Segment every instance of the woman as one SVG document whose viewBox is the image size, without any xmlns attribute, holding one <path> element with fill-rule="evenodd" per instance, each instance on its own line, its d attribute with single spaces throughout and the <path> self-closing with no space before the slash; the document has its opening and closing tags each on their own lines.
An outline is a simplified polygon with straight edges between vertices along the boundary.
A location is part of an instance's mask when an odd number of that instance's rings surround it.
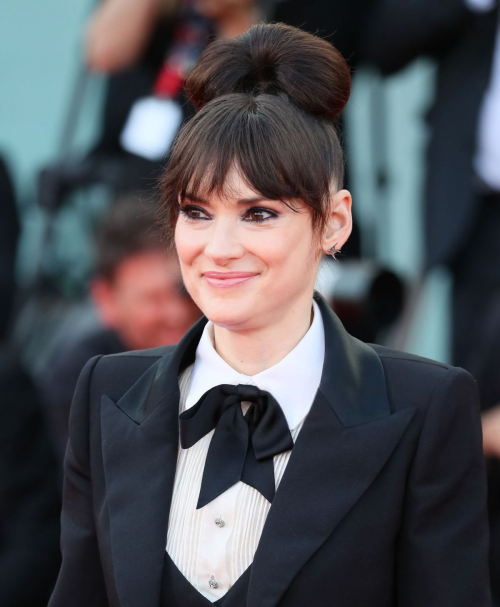
<svg viewBox="0 0 500 607">
<path fill-rule="evenodd" d="M 136 607 L 169 606 L 328 607 L 489 606 L 484 472 L 475 383 L 465 371 L 378 346 L 368 346 L 350 337 L 324 301 L 312 292 L 321 255 L 337 253 L 351 231 L 351 196 L 342 187 L 343 158 L 335 123 L 349 96 L 350 76 L 344 60 L 326 41 L 284 25 L 257 25 L 236 39 L 216 41 L 206 49 L 187 81 L 187 90 L 199 112 L 180 132 L 164 175 L 162 217 L 173 234 L 186 288 L 205 315 L 176 346 L 93 359 L 82 373 L 73 404 L 67 455 L 62 539 L 63 565 L 50 607 L 101 605 Z"/>
</svg>

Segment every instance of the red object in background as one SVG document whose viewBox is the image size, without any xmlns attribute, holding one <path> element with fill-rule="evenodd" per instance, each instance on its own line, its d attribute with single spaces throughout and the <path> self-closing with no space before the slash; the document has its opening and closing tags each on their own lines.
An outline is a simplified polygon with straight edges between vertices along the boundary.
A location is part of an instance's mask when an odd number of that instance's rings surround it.
<svg viewBox="0 0 500 607">
<path fill-rule="evenodd" d="M 156 80 L 154 87 L 154 95 L 161 97 L 166 97 L 172 99 L 176 98 L 182 88 L 184 80 L 184 70 L 182 70 L 180 66 L 174 66 L 168 63 L 160 72 Z"/>
</svg>

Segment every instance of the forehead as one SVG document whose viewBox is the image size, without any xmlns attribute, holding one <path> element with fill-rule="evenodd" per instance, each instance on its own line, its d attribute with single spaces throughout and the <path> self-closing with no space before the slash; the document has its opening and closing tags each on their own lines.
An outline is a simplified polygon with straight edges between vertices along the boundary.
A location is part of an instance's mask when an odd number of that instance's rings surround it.
<svg viewBox="0 0 500 607">
<path fill-rule="evenodd" d="M 227 204 L 235 203 L 243 199 L 250 199 L 258 197 L 265 198 L 260 192 L 249 183 L 238 167 L 232 166 L 228 171 L 224 180 L 220 187 L 211 188 L 210 183 L 211 177 L 208 173 L 201 181 L 195 192 L 191 186 L 187 188 L 186 195 L 190 194 L 207 202 L 213 203 L 220 202 Z"/>
</svg>

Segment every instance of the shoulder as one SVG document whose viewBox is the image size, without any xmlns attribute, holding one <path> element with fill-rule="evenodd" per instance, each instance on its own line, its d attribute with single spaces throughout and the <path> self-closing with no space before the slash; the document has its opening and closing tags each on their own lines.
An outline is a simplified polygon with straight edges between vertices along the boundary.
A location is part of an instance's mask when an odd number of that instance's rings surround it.
<svg viewBox="0 0 500 607">
<path fill-rule="evenodd" d="M 117 361 L 120 359 L 150 359 L 154 358 L 157 359 L 165 356 L 169 356 L 174 350 L 176 346 L 170 345 L 168 346 L 164 346 L 148 349 L 127 351 L 102 357 L 105 359 Z"/>
<path fill-rule="evenodd" d="M 91 368 L 91 394 L 99 396 L 105 394 L 116 401 L 150 368 L 150 367 L 165 357 L 170 358 L 176 346 L 164 346 L 157 348 L 131 351 L 115 354 L 97 357 L 87 363 Z"/>
<path fill-rule="evenodd" d="M 477 392 L 476 383 L 472 376 L 464 369 L 426 358 L 395 350 L 382 346 L 371 344 L 370 346 L 379 356 L 384 372 L 388 394 L 392 409 L 396 411 L 402 409 L 410 404 L 420 409 L 426 409 L 434 402 L 452 402 L 457 393 L 470 396 L 470 402 L 476 405 L 477 399 Z"/>
<path fill-rule="evenodd" d="M 368 344 L 377 354 L 381 360 L 385 370 L 403 370 L 420 375 L 439 376 L 448 370 L 455 369 L 451 365 L 416 355 L 375 344 Z"/>
<path fill-rule="evenodd" d="M 101 398 L 105 395 L 116 402 L 130 389 L 149 368 L 165 357 L 170 357 L 175 348 L 173 345 L 149 350 L 131 351 L 118 354 L 93 356 L 85 365 L 80 375 L 74 394 L 70 413 L 69 430 L 70 440 L 74 451 L 83 462 L 88 456 L 90 427 L 99 428 L 99 421 L 101 414 Z"/>
</svg>

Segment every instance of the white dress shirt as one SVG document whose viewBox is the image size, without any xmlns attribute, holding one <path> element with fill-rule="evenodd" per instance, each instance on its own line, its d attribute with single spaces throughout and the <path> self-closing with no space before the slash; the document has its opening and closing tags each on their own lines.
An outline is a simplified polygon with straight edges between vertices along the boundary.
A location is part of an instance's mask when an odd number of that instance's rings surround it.
<svg viewBox="0 0 500 607">
<path fill-rule="evenodd" d="M 189 449 L 179 449 L 178 459 L 170 514 L 166 549 L 170 557 L 187 580 L 204 596 L 213 603 L 221 598 L 252 563 L 271 504 L 256 490 L 240 481 L 201 509 L 196 509 L 206 457 L 214 429 Z M 276 365 L 253 376 L 242 375 L 228 365 L 216 352 L 213 342 L 213 323 L 207 323 L 197 349 L 195 363 L 180 376 L 180 412 L 192 407 L 206 391 L 220 384 L 250 384 L 270 392 L 281 406 L 289 426 L 294 442 L 311 407 L 320 383 L 325 353 L 325 342 L 322 316 L 317 304 L 313 301 L 314 317 L 309 330 L 296 347 Z M 277 489 L 291 454 L 290 450 L 274 458 L 275 481 Z"/>
<path fill-rule="evenodd" d="M 475 170 L 484 183 L 492 189 L 500 192 L 500 21 L 497 30 L 496 40 L 489 86 L 484 97 L 479 119 L 477 152 L 475 158 Z M 497 4 L 497 0 L 464 0 L 470 9 L 479 12 L 485 12 L 493 9 Z"/>
</svg>

